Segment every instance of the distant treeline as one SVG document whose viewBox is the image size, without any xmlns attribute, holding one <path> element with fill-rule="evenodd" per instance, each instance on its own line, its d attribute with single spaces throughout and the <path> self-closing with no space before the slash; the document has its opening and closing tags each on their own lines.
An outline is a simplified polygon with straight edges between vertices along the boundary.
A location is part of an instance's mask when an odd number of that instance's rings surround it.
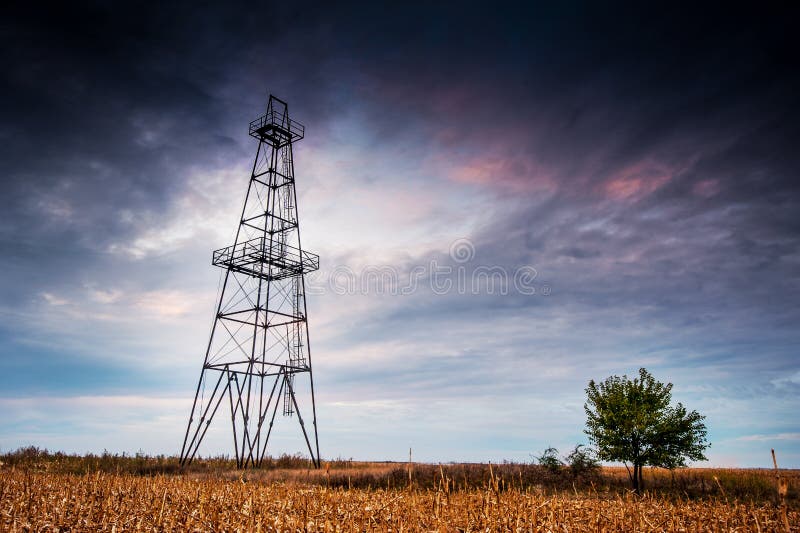
<svg viewBox="0 0 800 533">
<path fill-rule="evenodd" d="M 628 475 L 624 467 L 588 467 L 582 470 L 565 466 L 557 468 L 536 464 L 509 462 L 497 464 L 463 463 L 440 464 L 384 462 L 363 462 L 339 458 L 322 462 L 322 468 L 314 469 L 309 458 L 298 454 L 266 458 L 261 469 L 237 470 L 235 459 L 225 456 L 196 459 L 188 468 L 181 468 L 177 457 L 161 455 L 151 456 L 139 453 L 133 455 L 108 453 L 79 455 L 54 452 L 34 447 L 27 447 L 0 455 L 0 469 L 21 469 L 61 474 L 84 475 L 97 472 L 142 476 L 176 475 L 202 478 L 215 477 L 261 483 L 278 482 L 315 484 L 336 487 L 365 489 L 376 488 L 403 490 L 436 490 L 453 491 L 483 489 L 499 492 L 512 489 L 549 493 L 566 491 L 608 497 L 629 492 Z M 678 498 L 717 498 L 731 501 L 766 502 L 776 499 L 774 471 L 767 469 L 738 469 L 683 468 L 674 470 L 658 469 L 645 469 L 645 491 Z M 800 470 L 781 470 L 783 476 L 789 479 L 788 504 L 793 508 L 800 507 Z"/>
</svg>

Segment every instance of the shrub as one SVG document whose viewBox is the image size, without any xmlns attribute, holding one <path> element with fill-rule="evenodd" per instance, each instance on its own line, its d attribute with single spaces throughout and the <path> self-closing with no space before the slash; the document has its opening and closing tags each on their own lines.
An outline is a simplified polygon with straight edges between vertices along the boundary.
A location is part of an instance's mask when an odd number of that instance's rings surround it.
<svg viewBox="0 0 800 533">
<path fill-rule="evenodd" d="M 555 473 L 559 472 L 564 464 L 558 456 L 558 450 L 553 447 L 547 447 L 544 451 L 541 456 L 535 457 L 539 465 L 545 468 L 549 471 Z"/>
<path fill-rule="evenodd" d="M 578 444 L 565 458 L 571 474 L 574 478 L 594 476 L 598 474 L 600 466 L 599 462 L 595 457 L 594 451 L 581 444 Z"/>
</svg>

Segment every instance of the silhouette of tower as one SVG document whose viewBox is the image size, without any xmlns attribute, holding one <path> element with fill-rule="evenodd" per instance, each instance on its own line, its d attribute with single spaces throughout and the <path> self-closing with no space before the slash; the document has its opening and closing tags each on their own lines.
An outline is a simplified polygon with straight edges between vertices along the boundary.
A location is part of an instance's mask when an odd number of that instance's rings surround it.
<svg viewBox="0 0 800 533">
<path fill-rule="evenodd" d="M 250 123 L 249 134 L 258 140 L 258 147 L 234 244 L 213 252 L 212 264 L 225 269 L 224 281 L 180 456 L 181 465 L 191 464 L 212 421 L 219 411 L 229 411 L 237 467 L 260 466 L 265 455 L 279 406 L 284 416 L 296 415 L 314 465 L 319 468 L 319 448 L 307 319 L 304 275 L 319 268 L 319 257 L 301 249 L 292 150 L 293 142 L 303 139 L 305 127 L 289 118 L 287 103 L 270 94 L 266 114 Z M 310 437 L 300 412 L 296 379 L 308 377 L 313 433 Z"/>
</svg>

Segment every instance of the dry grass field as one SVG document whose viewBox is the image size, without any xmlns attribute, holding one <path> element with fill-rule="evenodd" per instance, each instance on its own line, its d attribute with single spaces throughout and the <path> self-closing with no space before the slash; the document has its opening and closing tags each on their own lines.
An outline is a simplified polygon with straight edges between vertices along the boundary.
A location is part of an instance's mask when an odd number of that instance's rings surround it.
<svg viewBox="0 0 800 533">
<path fill-rule="evenodd" d="M 723 470 L 689 469 L 678 472 L 649 472 L 652 489 L 641 496 L 632 494 L 616 481 L 625 470 L 605 469 L 587 480 L 545 472 L 530 465 L 412 465 L 340 461 L 331 463 L 328 470 L 311 471 L 296 464 L 249 472 L 232 471 L 223 460 L 209 461 L 182 472 L 172 470 L 170 459 L 132 458 L 88 458 L 47 456 L 22 460 L 6 457 L 0 471 L 0 531 L 475 531 L 785 531 L 784 521 L 774 490 L 774 473 L 767 470 Z M 798 471 L 781 471 L 790 481 L 788 520 L 792 531 L 800 531 L 797 497 Z M 761 493 L 773 483 L 771 493 Z"/>
</svg>

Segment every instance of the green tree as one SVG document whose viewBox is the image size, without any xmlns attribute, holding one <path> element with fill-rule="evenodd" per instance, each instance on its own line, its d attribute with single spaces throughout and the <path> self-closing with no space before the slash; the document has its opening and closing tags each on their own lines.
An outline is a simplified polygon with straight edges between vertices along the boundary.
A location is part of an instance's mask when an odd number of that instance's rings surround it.
<svg viewBox="0 0 800 533">
<path fill-rule="evenodd" d="M 672 468 L 686 465 L 686 460 L 705 460 L 704 451 L 709 445 L 706 440 L 706 428 L 703 422 L 705 417 L 694 411 L 688 412 L 681 403 L 670 407 L 672 383 L 664 384 L 658 381 L 645 369 L 641 368 L 637 379 L 629 380 L 627 376 L 612 376 L 600 383 L 591 380 L 586 388 L 587 402 L 584 406 L 587 416 L 587 428 L 585 432 L 596 449 L 598 459 L 623 462 L 628 470 L 634 490 L 638 492 L 643 488 L 642 469 L 644 465 Z M 628 465 L 629 461 L 633 467 L 632 473 Z"/>
</svg>

